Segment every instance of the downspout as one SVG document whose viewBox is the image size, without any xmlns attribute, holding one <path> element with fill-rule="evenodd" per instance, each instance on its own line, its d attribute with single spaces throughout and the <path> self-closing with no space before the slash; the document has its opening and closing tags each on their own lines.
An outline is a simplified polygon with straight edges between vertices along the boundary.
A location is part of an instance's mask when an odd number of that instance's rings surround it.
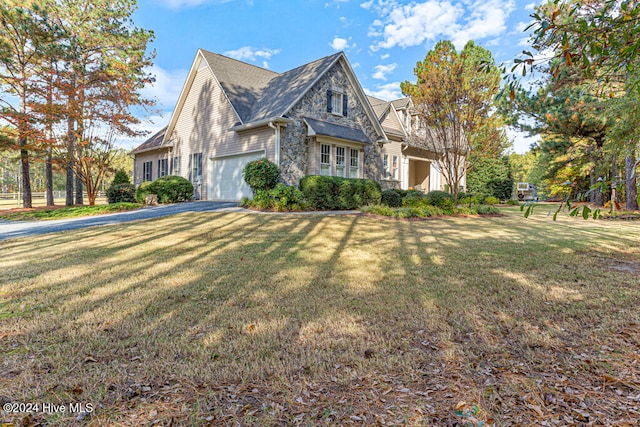
<svg viewBox="0 0 640 427">
<path fill-rule="evenodd" d="M 281 146 L 280 139 L 280 127 L 278 124 L 274 125 L 274 124 L 271 120 L 268 124 L 269 127 L 275 130 L 275 164 L 279 166 L 280 166 L 280 144 Z"/>
</svg>

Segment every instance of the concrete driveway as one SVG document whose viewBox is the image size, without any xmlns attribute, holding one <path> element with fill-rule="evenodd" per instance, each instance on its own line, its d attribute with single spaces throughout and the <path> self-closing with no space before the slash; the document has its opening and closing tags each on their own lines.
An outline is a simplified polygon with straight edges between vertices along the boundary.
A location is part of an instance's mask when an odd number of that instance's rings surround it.
<svg viewBox="0 0 640 427">
<path fill-rule="evenodd" d="M 91 227 L 124 223 L 139 220 L 149 219 L 167 216 L 185 212 L 200 212 L 224 210 L 243 210 L 237 207 L 237 203 L 225 202 L 199 201 L 149 207 L 143 208 L 139 210 L 88 217 L 58 220 L 40 221 L 0 221 L 0 241 L 8 239 Z"/>
</svg>

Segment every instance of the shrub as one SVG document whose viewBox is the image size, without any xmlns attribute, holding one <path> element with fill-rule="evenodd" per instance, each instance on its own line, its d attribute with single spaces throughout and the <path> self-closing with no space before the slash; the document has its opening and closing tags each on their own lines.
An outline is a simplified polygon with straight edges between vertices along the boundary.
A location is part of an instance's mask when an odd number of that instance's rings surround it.
<svg viewBox="0 0 640 427">
<path fill-rule="evenodd" d="M 483 215 L 494 215 L 499 213 L 499 209 L 497 207 L 489 205 L 476 205 L 475 208 L 478 214 Z"/>
<path fill-rule="evenodd" d="M 402 206 L 409 207 L 421 207 L 430 205 L 426 195 L 419 191 L 412 191 L 410 190 L 402 200 Z"/>
<path fill-rule="evenodd" d="M 255 195 L 258 190 L 268 191 L 276 187 L 280 174 L 280 170 L 278 166 L 270 161 L 266 158 L 262 158 L 246 164 L 243 170 L 243 177 L 252 190 Z"/>
<path fill-rule="evenodd" d="M 194 188 L 192 183 L 188 180 L 182 177 L 176 176 L 163 176 L 151 182 L 143 182 L 136 191 L 135 197 L 138 202 L 144 203 L 146 196 L 150 194 L 157 194 L 159 203 L 175 203 L 187 201 L 192 199 Z"/>
<path fill-rule="evenodd" d="M 125 184 L 131 184 L 131 182 L 128 175 L 124 170 L 125 169 L 121 169 L 117 170 L 111 183 L 110 186 L 111 187 L 118 185 Z"/>
<path fill-rule="evenodd" d="M 303 177 L 300 182 L 300 189 L 310 206 L 319 210 L 356 209 L 362 206 L 368 205 L 379 204 L 381 200 L 381 192 L 379 184 L 371 180 L 363 179 L 351 179 L 336 177 L 314 175 Z"/>
<path fill-rule="evenodd" d="M 377 215 L 399 218 L 424 218 L 443 215 L 442 209 L 434 206 L 427 205 L 420 207 L 404 207 L 394 208 L 382 205 L 365 206 L 361 209 L 365 212 Z"/>
<path fill-rule="evenodd" d="M 145 181 L 140 184 L 137 188 L 135 194 L 135 199 L 140 203 L 144 203 L 146 196 L 150 194 L 154 194 L 151 188 L 152 184 L 152 181 Z"/>
<path fill-rule="evenodd" d="M 125 202 L 130 203 L 136 203 L 136 190 L 135 186 L 130 183 L 122 183 L 120 184 L 112 185 L 108 188 L 106 193 L 108 202 L 110 204 Z"/>
<path fill-rule="evenodd" d="M 484 204 L 487 205 L 492 205 L 499 204 L 500 202 L 496 197 L 492 196 L 487 196 L 483 201 Z"/>
<path fill-rule="evenodd" d="M 475 205 L 480 203 L 479 199 L 477 196 L 468 194 L 470 195 L 467 195 L 463 198 L 459 198 L 459 203 L 464 205 L 469 206 Z"/>
<path fill-rule="evenodd" d="M 508 200 L 507 200 L 506 204 L 512 206 L 519 206 L 520 204 L 520 202 L 518 200 L 510 199 Z"/>
<path fill-rule="evenodd" d="M 288 186 L 279 182 L 274 189 L 269 191 L 269 195 L 273 202 L 273 206 L 276 211 L 299 210 L 304 207 L 304 195 L 300 190 L 293 186 Z"/>
<path fill-rule="evenodd" d="M 391 207 L 400 207 L 402 204 L 402 198 L 400 194 L 396 191 L 392 189 L 388 189 L 381 192 L 381 204 Z"/>
<path fill-rule="evenodd" d="M 288 186 L 279 182 L 274 189 L 268 190 L 257 190 L 252 201 L 247 198 L 243 198 L 240 204 L 241 206 L 255 208 L 263 210 L 290 211 L 296 211 L 305 210 L 307 206 L 302 192 L 294 186 Z"/>
<path fill-rule="evenodd" d="M 430 205 L 437 206 L 443 208 L 446 206 L 450 206 L 450 204 L 445 201 L 449 200 L 453 201 L 453 197 L 450 193 L 442 191 L 432 191 L 428 193 L 427 192 L 426 197 Z"/>
</svg>

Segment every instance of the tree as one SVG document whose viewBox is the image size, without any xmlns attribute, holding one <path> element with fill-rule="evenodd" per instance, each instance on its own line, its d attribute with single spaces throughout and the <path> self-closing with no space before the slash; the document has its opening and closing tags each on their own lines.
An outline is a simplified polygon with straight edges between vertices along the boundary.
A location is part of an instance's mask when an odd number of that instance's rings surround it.
<svg viewBox="0 0 640 427">
<path fill-rule="evenodd" d="M 617 83 L 637 67 L 637 56 L 640 49 L 640 8 L 637 0 L 552 0 L 538 7 L 532 15 L 533 22 L 525 31 L 533 30 L 533 48 L 538 51 L 551 51 L 554 58 L 561 58 L 551 70 L 553 75 L 562 64 L 569 66 L 576 65 L 583 71 L 586 77 Z M 537 60 L 531 52 L 524 51 L 525 59 L 516 60 L 516 66 L 535 68 L 541 61 L 544 66 L 547 59 Z"/>
<path fill-rule="evenodd" d="M 133 106 L 147 107 L 153 104 L 141 96 L 140 91 L 153 78 L 144 71 L 151 63 L 151 57 L 146 54 L 147 45 L 153 38 L 153 32 L 135 27 L 130 19 L 137 5 L 134 0 L 60 0 L 55 10 L 56 25 L 63 30 L 62 51 L 63 68 L 61 72 L 60 90 L 66 100 L 66 155 L 61 159 L 65 166 L 75 174 L 85 187 L 91 205 L 95 203 L 96 194 L 115 156 L 113 142 L 118 135 L 137 136 L 143 134 L 132 127 L 140 121 L 130 112 Z M 68 174 L 68 189 L 71 185 L 71 178 Z M 67 194 L 67 204 L 73 199 Z"/>
<path fill-rule="evenodd" d="M 494 136 L 500 132 L 497 123 L 491 113 L 493 99 L 499 90 L 500 74 L 498 68 L 494 64 L 490 52 L 470 41 L 459 54 L 450 41 L 440 41 L 426 56 L 424 61 L 418 62 L 414 71 L 417 78 L 416 83 L 404 82 L 401 86 L 403 93 L 411 97 L 418 114 L 419 128 L 414 138 L 416 143 L 437 154 L 443 175 L 456 201 L 462 178 L 467 165 L 466 160 L 470 153 L 485 150 L 489 152 L 496 149 L 491 144 L 499 139 Z M 485 68 L 483 73 L 479 68 L 484 64 Z"/>
<path fill-rule="evenodd" d="M 10 96 L 6 98 L 0 98 L 0 118 L 5 120 L 15 128 L 17 133 L 17 146 L 20 151 L 23 199 L 23 206 L 29 209 L 32 205 L 29 152 L 34 148 L 34 142 L 41 138 L 41 132 L 34 120 L 34 116 L 32 103 L 37 95 L 37 91 L 33 83 L 33 79 L 36 73 L 38 64 L 42 61 L 43 55 L 42 46 L 46 45 L 49 36 L 43 25 L 47 13 L 36 4 L 21 1 L 7 0 L 0 4 L 0 90 Z"/>
<path fill-rule="evenodd" d="M 542 140 L 537 147 L 542 154 L 538 159 L 548 161 L 546 177 L 549 181 L 550 195 L 566 190 L 561 184 L 567 181 L 576 182 L 583 186 L 582 191 L 586 191 L 591 187 L 595 186 L 598 178 L 604 175 L 604 149 L 609 121 L 605 111 L 605 105 L 595 92 L 578 68 L 561 64 L 553 74 L 548 74 L 543 86 L 535 93 L 530 93 L 521 88 L 517 89 L 512 100 L 500 104 L 501 112 L 511 118 L 510 123 L 532 134 L 542 135 Z M 593 191 L 591 201 L 602 207 L 603 202 L 602 194 Z M 583 180 L 583 176 L 588 176 L 588 181 Z"/>
<path fill-rule="evenodd" d="M 612 98 L 629 96 L 640 91 L 640 81 L 636 78 L 640 62 L 637 55 L 640 48 L 640 8 L 637 0 L 552 0 L 538 7 L 532 16 L 533 22 L 527 30 L 533 30 L 533 48 L 539 52 L 552 52 L 551 57 L 558 60 L 554 61 L 549 71 L 552 75 L 557 75 L 563 66 L 570 66 L 580 70 L 584 77 L 590 80 L 590 85 L 596 88 L 598 95 Z M 627 142 L 625 152 L 627 200 L 631 207 L 637 207 L 635 173 L 635 157 L 638 141 L 637 137 L 634 142 Z M 549 58 L 537 57 L 532 52 L 524 51 L 524 59 L 518 58 L 513 69 L 521 67 L 524 76 L 528 70 L 535 70 L 548 65 Z M 512 98 L 518 83 L 512 80 L 510 84 Z M 612 163 L 612 169 L 618 168 L 615 158 Z M 626 92 L 619 90 L 621 85 L 627 88 Z M 614 182 L 617 174 L 612 172 Z"/>
</svg>

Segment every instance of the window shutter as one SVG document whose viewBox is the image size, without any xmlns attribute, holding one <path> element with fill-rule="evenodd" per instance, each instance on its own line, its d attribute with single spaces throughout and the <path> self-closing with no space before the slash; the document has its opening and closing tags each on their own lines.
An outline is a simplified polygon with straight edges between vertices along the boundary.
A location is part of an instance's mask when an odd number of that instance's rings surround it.
<svg viewBox="0 0 640 427">
<path fill-rule="evenodd" d="M 191 182 L 193 182 L 192 175 L 192 161 L 193 155 L 190 155 L 189 158 L 188 175 L 188 180 Z"/>
<path fill-rule="evenodd" d="M 331 113 L 332 111 L 332 92 L 331 90 L 327 90 L 327 112 Z"/>
<path fill-rule="evenodd" d="M 161 168 L 161 160 L 158 160 L 158 173 L 157 171 L 158 176 L 156 177 L 160 178 L 161 174 L 160 176 Z"/>
<path fill-rule="evenodd" d="M 348 104 L 347 93 L 343 94 L 343 116 L 346 117 L 347 117 L 347 112 Z"/>
</svg>

